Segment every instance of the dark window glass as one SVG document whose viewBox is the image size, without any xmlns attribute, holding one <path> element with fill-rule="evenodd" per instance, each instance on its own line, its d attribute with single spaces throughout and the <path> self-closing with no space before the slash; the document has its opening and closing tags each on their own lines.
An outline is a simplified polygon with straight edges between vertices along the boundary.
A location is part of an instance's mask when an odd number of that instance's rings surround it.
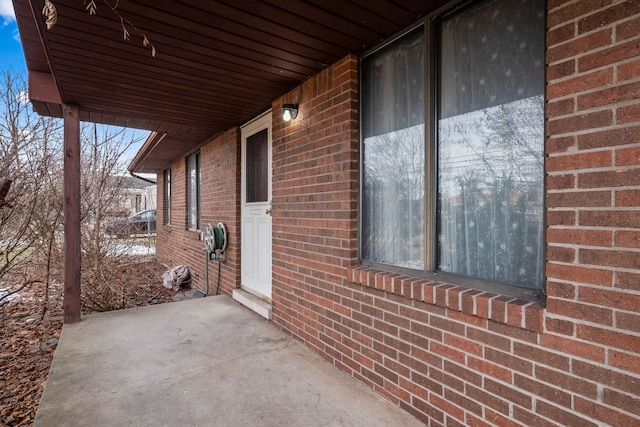
<svg viewBox="0 0 640 427">
<path fill-rule="evenodd" d="M 268 130 L 265 129 L 247 138 L 246 145 L 246 202 L 264 202 L 268 201 L 268 172 Z"/>
</svg>

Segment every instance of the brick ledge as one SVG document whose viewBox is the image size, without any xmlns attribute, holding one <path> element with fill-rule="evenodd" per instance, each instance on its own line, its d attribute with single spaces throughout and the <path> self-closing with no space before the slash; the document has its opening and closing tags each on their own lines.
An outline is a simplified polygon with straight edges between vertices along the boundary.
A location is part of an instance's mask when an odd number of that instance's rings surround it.
<svg viewBox="0 0 640 427">
<path fill-rule="evenodd" d="M 500 323 L 536 332 L 542 332 L 544 305 L 539 303 L 467 287 L 394 273 L 362 266 L 348 268 L 348 280 L 354 283 L 384 291 L 410 299 L 420 301 Z"/>
</svg>

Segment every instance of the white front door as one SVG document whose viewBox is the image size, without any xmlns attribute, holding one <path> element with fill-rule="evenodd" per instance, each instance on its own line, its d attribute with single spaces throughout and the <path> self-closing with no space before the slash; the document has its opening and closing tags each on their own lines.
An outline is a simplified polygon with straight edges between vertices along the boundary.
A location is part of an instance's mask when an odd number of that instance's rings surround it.
<svg viewBox="0 0 640 427">
<path fill-rule="evenodd" d="M 241 284 L 242 288 L 264 300 L 270 302 L 272 296 L 271 287 L 272 271 L 271 267 L 272 255 L 271 214 L 271 176 L 272 172 L 271 157 L 271 114 L 270 112 L 245 125 L 241 130 L 242 148 L 242 224 L 241 263 L 242 267 Z"/>
</svg>

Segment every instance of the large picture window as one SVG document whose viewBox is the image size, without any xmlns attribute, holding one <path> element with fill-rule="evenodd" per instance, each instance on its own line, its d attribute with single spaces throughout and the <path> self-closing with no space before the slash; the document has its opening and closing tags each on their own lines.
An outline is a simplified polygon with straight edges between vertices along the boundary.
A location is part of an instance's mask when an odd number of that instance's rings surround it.
<svg viewBox="0 0 640 427">
<path fill-rule="evenodd" d="M 200 153 L 198 152 L 191 155 L 187 158 L 187 173 L 188 207 L 187 211 L 188 215 L 188 228 L 194 230 L 200 229 L 200 160 Z"/>
<path fill-rule="evenodd" d="M 362 59 L 362 175 L 361 259 L 366 263 L 447 276 L 455 281 L 519 296 L 535 297 L 543 287 L 544 94 L 544 0 L 485 0 L 436 18 Z"/>
</svg>

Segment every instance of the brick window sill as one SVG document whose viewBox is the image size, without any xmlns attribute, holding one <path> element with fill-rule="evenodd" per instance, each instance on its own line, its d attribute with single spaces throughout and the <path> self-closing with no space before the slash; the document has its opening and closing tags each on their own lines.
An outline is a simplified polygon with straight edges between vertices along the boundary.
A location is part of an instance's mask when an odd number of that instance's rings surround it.
<svg viewBox="0 0 640 427">
<path fill-rule="evenodd" d="M 348 275 L 347 279 L 356 284 L 373 288 L 394 294 L 411 300 L 415 300 L 485 319 L 519 328 L 542 333 L 544 304 L 539 303 L 489 292 L 441 282 L 388 272 L 364 266 L 348 268 Z"/>
</svg>

